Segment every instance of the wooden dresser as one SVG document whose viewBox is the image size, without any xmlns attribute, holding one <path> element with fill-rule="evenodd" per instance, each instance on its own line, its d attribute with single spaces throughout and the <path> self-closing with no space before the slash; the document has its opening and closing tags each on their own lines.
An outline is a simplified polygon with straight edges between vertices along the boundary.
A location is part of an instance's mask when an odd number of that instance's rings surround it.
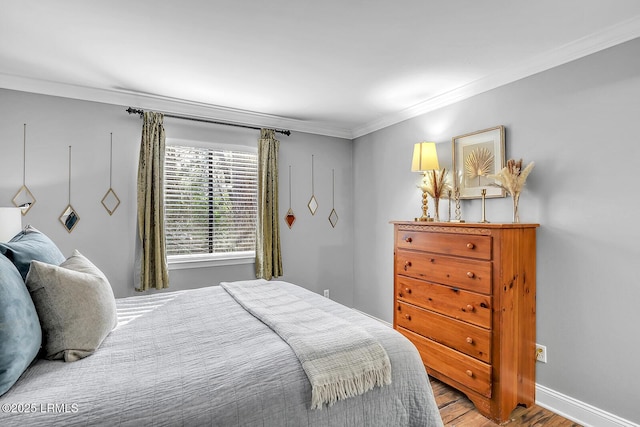
<svg viewBox="0 0 640 427">
<path fill-rule="evenodd" d="M 407 222 L 393 222 L 395 235 L 394 262 L 394 327 L 413 342 L 419 351 L 429 374 L 465 393 L 483 415 L 500 423 L 508 420 L 511 412 L 519 404 L 529 406 L 534 403 L 535 395 L 536 229 L 539 224 Z"/>
</svg>

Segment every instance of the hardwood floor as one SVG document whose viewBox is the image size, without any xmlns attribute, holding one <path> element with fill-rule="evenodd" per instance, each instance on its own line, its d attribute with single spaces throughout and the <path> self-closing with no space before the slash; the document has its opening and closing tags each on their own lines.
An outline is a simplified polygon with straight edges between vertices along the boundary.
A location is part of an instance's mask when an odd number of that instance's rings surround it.
<svg viewBox="0 0 640 427">
<path fill-rule="evenodd" d="M 499 425 L 479 414 L 472 403 L 464 394 L 441 382 L 433 378 L 430 378 L 432 386 L 438 407 L 445 426 L 458 427 L 493 427 Z M 519 426 L 534 427 L 542 426 L 549 427 L 582 427 L 576 423 L 538 406 L 535 405 L 530 408 L 517 407 L 511 415 L 511 420 L 500 425 L 511 427 Z"/>
</svg>

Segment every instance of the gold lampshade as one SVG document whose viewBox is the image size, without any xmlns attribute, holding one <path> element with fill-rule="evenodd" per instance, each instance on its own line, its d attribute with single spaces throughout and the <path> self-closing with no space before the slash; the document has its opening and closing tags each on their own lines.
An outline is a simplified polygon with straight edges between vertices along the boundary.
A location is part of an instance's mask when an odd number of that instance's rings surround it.
<svg viewBox="0 0 640 427">
<path fill-rule="evenodd" d="M 414 147 L 411 171 L 416 172 L 422 172 L 430 170 L 436 170 L 440 169 L 437 156 L 436 145 L 434 142 L 421 142 L 415 144 Z"/>
</svg>

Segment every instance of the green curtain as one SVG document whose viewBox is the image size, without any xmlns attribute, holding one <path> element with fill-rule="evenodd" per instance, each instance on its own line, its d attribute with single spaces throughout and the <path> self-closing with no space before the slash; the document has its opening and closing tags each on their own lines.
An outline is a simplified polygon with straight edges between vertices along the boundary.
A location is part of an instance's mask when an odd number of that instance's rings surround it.
<svg viewBox="0 0 640 427">
<path fill-rule="evenodd" d="M 140 149 L 138 172 L 137 197 L 138 221 L 137 225 L 139 238 L 137 260 L 140 281 L 136 281 L 138 291 L 145 291 L 153 288 L 160 289 L 167 288 L 169 283 L 166 253 L 164 226 L 164 168 L 165 146 L 165 133 L 163 125 L 163 113 L 145 112 L 143 119 L 142 139 Z"/>
<path fill-rule="evenodd" d="M 261 129 L 261 135 L 258 141 L 258 209 L 255 265 L 257 278 L 269 279 L 283 275 L 280 241 L 278 203 L 278 159 L 279 141 L 275 139 L 275 131 L 270 129 Z"/>
</svg>

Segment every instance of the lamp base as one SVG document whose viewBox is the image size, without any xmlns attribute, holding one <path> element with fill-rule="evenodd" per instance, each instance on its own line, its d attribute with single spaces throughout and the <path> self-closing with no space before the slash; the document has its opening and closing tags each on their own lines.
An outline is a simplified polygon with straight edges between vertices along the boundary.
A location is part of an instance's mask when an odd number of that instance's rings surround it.
<svg viewBox="0 0 640 427">
<path fill-rule="evenodd" d="M 417 222 L 433 222 L 434 220 L 433 218 L 429 217 L 421 217 L 413 219 Z"/>
</svg>

